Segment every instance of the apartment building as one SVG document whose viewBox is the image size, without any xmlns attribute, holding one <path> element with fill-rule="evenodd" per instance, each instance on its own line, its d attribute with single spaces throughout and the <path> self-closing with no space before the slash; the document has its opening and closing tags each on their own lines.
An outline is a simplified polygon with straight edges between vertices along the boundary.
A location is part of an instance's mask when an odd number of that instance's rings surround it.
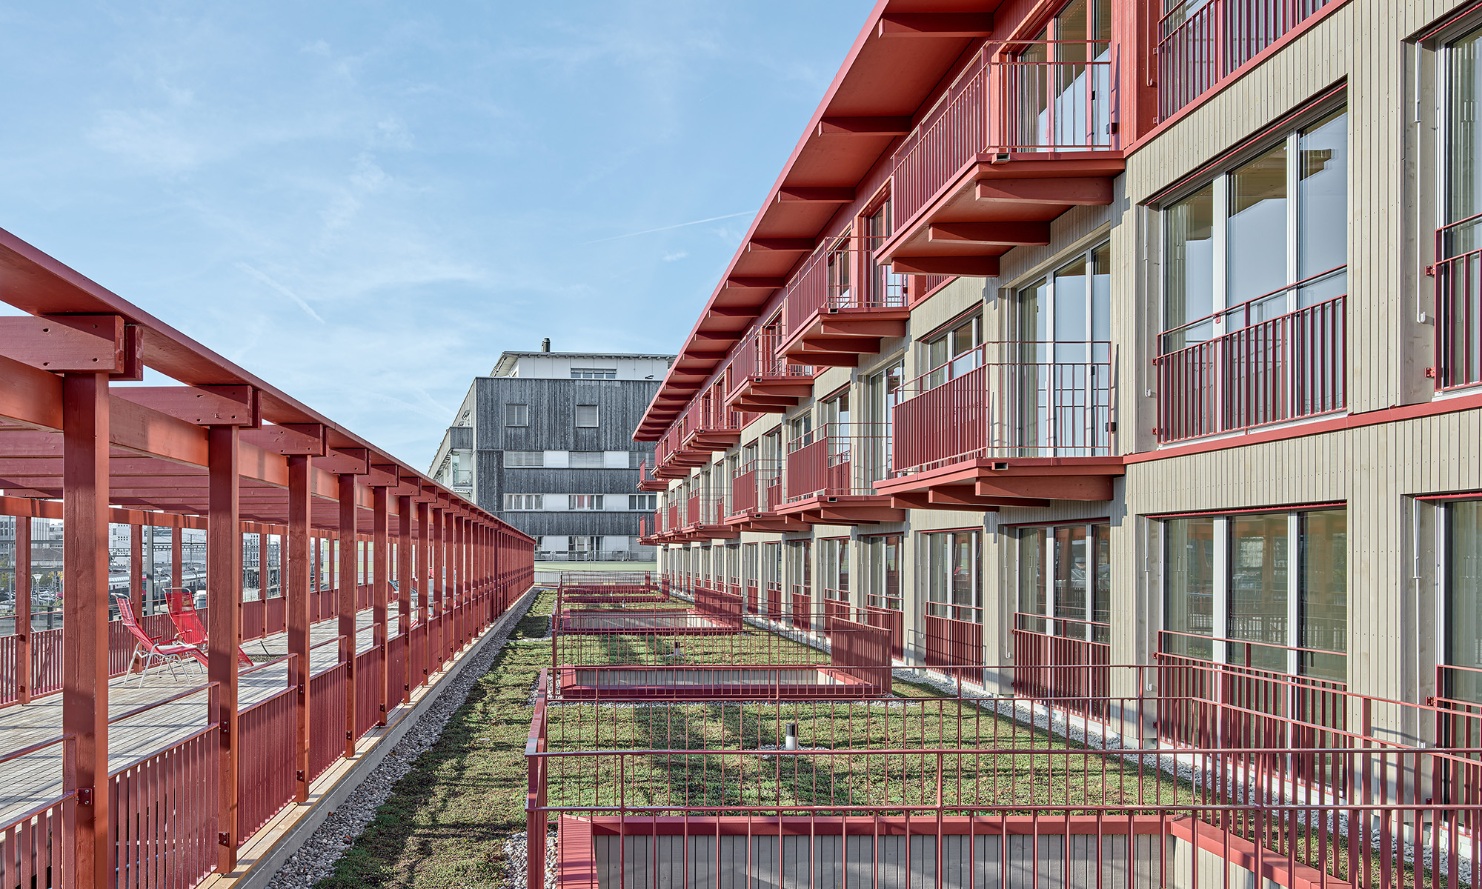
<svg viewBox="0 0 1482 889">
<path fill-rule="evenodd" d="M 654 561 L 654 549 L 638 542 L 638 519 L 653 510 L 655 495 L 634 490 L 645 449 L 629 437 L 674 357 L 666 355 L 551 352 L 548 338 L 540 351 L 502 353 L 490 375 L 475 378 L 429 469 L 429 474 L 538 541 L 538 561 Z"/>
<path fill-rule="evenodd" d="M 656 451 L 642 485 L 663 495 L 646 533 L 675 583 L 740 588 L 755 612 L 804 628 L 835 612 L 893 627 L 899 657 L 1022 691 L 1036 668 L 1084 665 L 1077 687 L 1138 696 L 1117 666 L 1209 661 L 1284 678 L 1276 709 L 1300 717 L 1302 689 L 1339 693 L 1337 713 L 1301 717 L 1418 743 L 1439 731 L 1417 706 L 1439 699 L 1482 703 L 1482 126 L 1482 4 L 1457 0 L 982 0 L 934 5 L 883 0 L 866 23 L 635 432 Z"/>
</svg>

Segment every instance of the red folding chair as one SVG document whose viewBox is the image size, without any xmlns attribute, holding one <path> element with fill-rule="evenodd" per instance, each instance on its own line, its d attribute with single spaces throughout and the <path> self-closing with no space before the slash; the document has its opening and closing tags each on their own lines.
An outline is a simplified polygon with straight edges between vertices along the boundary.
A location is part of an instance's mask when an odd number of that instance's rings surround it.
<svg viewBox="0 0 1482 889">
<path fill-rule="evenodd" d="M 126 597 L 117 597 L 115 601 L 119 610 L 120 620 L 136 641 L 136 646 L 131 658 L 130 667 L 135 663 L 141 663 L 140 686 L 144 681 L 148 672 L 157 661 L 169 667 L 173 679 L 175 675 L 174 664 L 190 659 L 195 661 L 204 669 L 207 664 L 207 657 L 196 645 L 181 641 L 162 641 L 151 638 L 140 626 L 134 613 L 131 601 Z"/>
<path fill-rule="evenodd" d="M 177 637 L 179 641 L 199 648 L 206 645 L 208 640 L 207 632 L 194 605 L 194 595 L 185 589 L 167 590 L 166 597 L 168 614 L 177 631 Z M 238 664 L 250 667 L 254 663 L 239 645 L 238 650 Z"/>
</svg>

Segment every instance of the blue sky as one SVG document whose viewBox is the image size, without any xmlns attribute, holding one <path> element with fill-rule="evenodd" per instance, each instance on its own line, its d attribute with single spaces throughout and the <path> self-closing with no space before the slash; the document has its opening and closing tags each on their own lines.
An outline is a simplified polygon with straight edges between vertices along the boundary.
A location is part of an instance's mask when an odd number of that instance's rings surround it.
<svg viewBox="0 0 1482 889">
<path fill-rule="evenodd" d="M 867 16 L 870 0 L 546 0 L 539 2 L 304 3 L 256 0 L 250 3 L 57 3 L 0 5 L 0 78 L 11 85 L 0 122 L 0 225 L 422 469 L 474 375 L 488 372 L 502 349 L 535 349 L 544 335 L 559 349 L 676 350 Z"/>
</svg>

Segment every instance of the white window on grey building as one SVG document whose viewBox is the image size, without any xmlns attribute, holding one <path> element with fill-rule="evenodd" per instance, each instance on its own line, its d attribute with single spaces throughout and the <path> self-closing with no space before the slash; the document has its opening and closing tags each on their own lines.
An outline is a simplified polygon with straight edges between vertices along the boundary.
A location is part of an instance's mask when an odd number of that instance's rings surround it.
<svg viewBox="0 0 1482 889">
<path fill-rule="evenodd" d="M 613 368 L 571 368 L 571 379 L 617 379 L 617 370 Z"/>
<path fill-rule="evenodd" d="M 602 495 L 584 494 L 572 494 L 568 496 L 568 508 L 571 510 L 600 510 L 602 505 Z"/>
<path fill-rule="evenodd" d="M 505 494 L 505 510 L 539 510 L 543 508 L 543 494 Z"/>
<path fill-rule="evenodd" d="M 569 455 L 568 467 L 574 469 L 597 469 L 604 468 L 604 453 L 599 451 L 587 452 L 577 452 L 573 451 Z"/>
<path fill-rule="evenodd" d="M 593 404 L 578 404 L 575 408 L 575 425 L 579 428 L 594 428 L 598 426 L 598 406 Z"/>
<path fill-rule="evenodd" d="M 651 493 L 643 494 L 628 495 L 629 509 L 637 511 L 652 511 L 656 509 L 657 503 L 657 494 Z"/>
<path fill-rule="evenodd" d="M 505 416 L 504 425 L 512 427 L 524 427 L 529 425 L 529 404 L 515 403 L 505 404 Z"/>
<path fill-rule="evenodd" d="M 504 451 L 504 465 L 508 468 L 538 468 L 545 466 L 545 451 Z"/>
</svg>

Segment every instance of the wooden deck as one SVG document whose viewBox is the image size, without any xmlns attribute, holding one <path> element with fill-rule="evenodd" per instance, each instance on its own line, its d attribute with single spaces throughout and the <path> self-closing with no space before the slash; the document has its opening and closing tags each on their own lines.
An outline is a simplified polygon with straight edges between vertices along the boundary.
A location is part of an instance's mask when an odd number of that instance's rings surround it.
<svg viewBox="0 0 1482 889">
<path fill-rule="evenodd" d="M 109 772 L 132 764 L 206 726 L 207 702 L 204 670 L 193 661 L 173 668 L 158 665 L 143 675 L 128 673 L 109 682 L 109 709 L 111 719 L 195 688 L 196 692 L 109 725 Z M 0 823 L 61 795 L 61 745 L 56 745 L 0 766 Z M 0 751 L 13 751 L 61 736 L 62 693 L 42 697 L 29 705 L 0 708 Z M 263 667 L 250 669 L 243 667 L 239 682 L 239 711 L 287 687 L 287 660 L 279 660 L 287 654 L 287 633 L 278 633 L 243 645 L 244 652 Z M 338 645 L 326 644 L 311 652 L 311 671 L 315 673 L 333 666 L 338 660 Z M 368 609 L 358 614 L 357 652 L 368 650 L 373 642 L 372 612 Z M 337 637 L 337 621 L 332 619 L 313 624 L 311 643 L 327 642 Z M 388 634 L 398 635 L 398 616 L 394 610 L 388 616 Z"/>
</svg>

